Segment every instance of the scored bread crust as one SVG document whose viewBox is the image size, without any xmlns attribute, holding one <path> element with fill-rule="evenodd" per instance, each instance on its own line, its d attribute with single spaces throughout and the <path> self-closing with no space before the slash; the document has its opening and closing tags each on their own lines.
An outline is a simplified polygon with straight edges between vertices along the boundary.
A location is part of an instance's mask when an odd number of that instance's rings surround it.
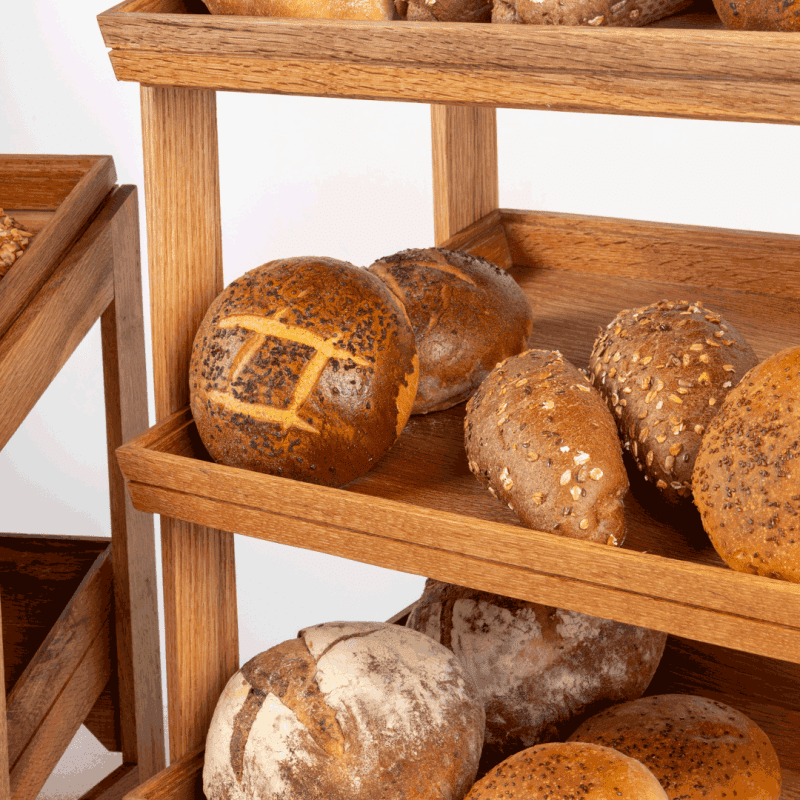
<svg viewBox="0 0 800 800">
<path fill-rule="evenodd" d="M 507 272 L 488 260 L 463 252 L 437 248 L 408 249 L 375 261 L 368 270 L 382 279 L 404 306 L 414 330 L 420 362 L 420 377 L 412 414 L 423 414 L 448 408 L 466 400 L 498 362 L 525 349 L 533 324 L 531 307 L 522 289 Z"/>
<path fill-rule="evenodd" d="M 693 472 L 693 496 L 707 534 L 720 556 L 732 569 L 800 583 L 800 347 L 792 347 L 774 354 L 750 370 L 727 396 L 719 412 L 710 423 L 699 450 Z"/>
<path fill-rule="evenodd" d="M 484 710 L 474 683 L 448 649 L 415 631 L 386 623 L 336 622 L 303 629 L 296 640 L 287 641 L 251 659 L 230 679 L 215 709 L 206 742 L 203 785 L 207 800 L 250 800 L 254 798 L 291 797 L 300 800 L 373 800 L 377 797 L 417 800 L 461 800 L 474 782 L 483 741 Z"/>
<path fill-rule="evenodd" d="M 754 721 L 734 708 L 715 700 L 693 695 L 665 694 L 638 699 L 612 707 L 585 721 L 569 738 L 570 742 L 590 742 L 613 748 L 644 762 L 660 781 L 670 798 L 701 797 L 705 800 L 730 800 L 737 797 L 749 800 L 779 800 L 781 793 L 781 772 L 777 755 L 769 739 Z"/>
<path fill-rule="evenodd" d="M 595 341 L 589 363 L 590 377 L 614 416 L 624 448 L 628 450 L 646 479 L 654 483 L 667 502 L 676 503 L 691 500 L 691 472 L 703 434 L 728 392 L 758 360 L 752 348 L 736 330 L 717 313 L 704 308 L 702 302 L 663 301 L 620 312 Z"/>
<path fill-rule="evenodd" d="M 593 744 L 574 742 L 557 742 L 537 745 L 512 755 L 475 783 L 466 800 L 577 800 L 669 800 L 667 795 L 656 778 L 644 764 L 611 748 Z"/>
<path fill-rule="evenodd" d="M 341 486 L 369 470 L 395 441 L 410 416 L 419 377 L 414 335 L 402 306 L 377 277 L 346 262 L 320 257 L 301 257 L 274 261 L 248 272 L 230 284 L 211 304 L 195 336 L 190 365 L 190 404 L 200 437 L 215 462 L 330 486 Z"/>
<path fill-rule="evenodd" d="M 601 397 L 585 376 L 557 351 L 530 350 L 499 363 L 468 402 L 465 423 L 465 443 L 470 471 L 502 502 L 509 505 L 526 527 L 604 544 L 621 545 L 625 537 L 624 497 L 629 485 L 614 421 Z"/>
<path fill-rule="evenodd" d="M 474 678 L 486 707 L 486 743 L 482 764 L 491 766 L 516 751 L 543 742 L 562 739 L 579 719 L 614 703 L 641 697 L 660 663 L 667 637 L 665 633 L 575 612 L 428 579 L 423 594 L 413 607 L 406 624 L 450 648 Z"/>
</svg>

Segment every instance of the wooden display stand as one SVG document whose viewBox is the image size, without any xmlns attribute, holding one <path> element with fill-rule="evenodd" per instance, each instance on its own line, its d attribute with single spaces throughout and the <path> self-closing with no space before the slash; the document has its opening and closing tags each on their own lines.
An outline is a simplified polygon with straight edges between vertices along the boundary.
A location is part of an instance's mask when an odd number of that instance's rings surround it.
<svg viewBox="0 0 800 800">
<path fill-rule="evenodd" d="M 119 444 L 147 428 L 146 380 L 136 188 L 118 185 L 111 157 L 0 156 L 0 207 L 36 234 L 27 250 L 0 281 L 0 446 L 7 442 L 93 324 L 101 320 L 112 538 L 0 534 L 3 647 L 0 654 L 7 689 L 0 696 L 0 799 L 34 800 L 82 723 L 110 750 L 122 752 L 123 764 L 86 794 L 84 800 L 115 800 L 164 767 L 164 755 L 153 516 L 133 509 L 114 455 Z"/>
<path fill-rule="evenodd" d="M 714 13 L 691 13 L 642 29 L 600 29 L 441 23 L 378 23 L 206 16 L 179 0 L 128 0 L 98 18 L 117 78 L 141 83 L 157 420 L 154 427 L 119 450 L 120 460 L 135 507 L 162 515 L 172 767 L 133 792 L 132 799 L 201 800 L 202 744 L 216 699 L 228 677 L 238 668 L 232 536 L 219 528 L 670 632 L 668 650 L 649 692 L 693 691 L 730 703 L 753 717 L 770 734 L 784 770 L 783 800 L 800 800 L 800 586 L 727 570 L 703 535 L 696 512 L 669 511 L 636 480 L 627 504 L 629 539 L 619 550 L 527 530 L 473 480 L 463 450 L 463 407 L 411 420 L 398 442 L 371 472 L 339 491 L 213 464 L 201 444 L 188 410 L 188 363 L 193 334 L 212 299 L 222 288 L 215 89 L 431 102 L 436 244 L 481 254 L 508 268 L 533 302 L 536 346 L 557 348 L 578 365 L 586 364 L 596 332 L 621 309 L 665 298 L 700 300 L 723 312 L 762 357 L 800 341 L 800 237 L 498 209 L 496 106 L 783 123 L 800 123 L 800 36 L 724 31 Z"/>
</svg>

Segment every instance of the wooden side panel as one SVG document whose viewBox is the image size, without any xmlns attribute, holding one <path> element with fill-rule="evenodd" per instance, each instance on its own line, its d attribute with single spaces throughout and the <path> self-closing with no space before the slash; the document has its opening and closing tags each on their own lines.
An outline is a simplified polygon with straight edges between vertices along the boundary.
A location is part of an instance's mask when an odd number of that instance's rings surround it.
<svg viewBox="0 0 800 800">
<path fill-rule="evenodd" d="M 108 455 L 114 585 L 119 713 L 123 761 L 138 764 L 140 779 L 157 773 L 165 764 L 163 728 L 154 526 L 152 516 L 134 509 L 126 492 L 115 454 L 116 447 L 148 428 L 146 367 L 138 227 L 138 207 L 135 187 L 122 187 L 127 196 L 114 218 L 111 229 L 115 298 L 101 318 Z"/>
<path fill-rule="evenodd" d="M 11 800 L 11 796 L 9 771 L 7 728 L 6 707 L 6 696 L 5 692 L 0 692 L 0 800 Z M 2 639 L 0 636 L 0 670 L 4 670 L 3 647 Z M 0 631 L 2 631 L 2 613 L 0 610 Z"/>
<path fill-rule="evenodd" d="M 80 800 L 123 800 L 124 797 L 141 783 L 138 765 L 131 763 L 124 763 L 83 796 Z"/>
<path fill-rule="evenodd" d="M 11 769 L 11 787 L 13 800 L 34 800 L 71 741 L 89 710 L 99 696 L 111 673 L 109 654 L 111 645 L 110 629 L 107 624 L 96 637 L 75 671 L 69 676 L 69 680 L 24 750 Z"/>
<path fill-rule="evenodd" d="M 5 156 L 0 159 L 0 198 L 7 198 L 0 202 L 0 207 L 55 210 L 45 229 L 35 236 L 23 257 L 16 262 L 3 279 L 3 290 L 0 294 L 0 338 L 4 335 L 58 266 L 60 260 L 76 240 L 115 183 L 116 175 L 113 160 L 109 157 L 83 158 L 39 158 L 23 156 Z"/>
<path fill-rule="evenodd" d="M 497 208 L 499 204 L 499 190 L 497 160 L 496 112 L 494 108 L 431 105 L 434 212 L 434 236 L 437 246 Z"/>
<path fill-rule="evenodd" d="M 468 251 L 473 254 L 487 259 L 507 270 L 513 268 L 513 263 L 505 232 L 502 226 L 502 215 L 500 209 L 490 212 L 476 222 L 441 242 L 439 246 L 447 249 Z"/>
<path fill-rule="evenodd" d="M 7 711 L 9 726 L 9 763 L 15 764 L 34 737 L 44 717 L 54 704 L 89 649 L 103 630 L 108 628 L 108 621 L 112 603 L 112 570 L 110 550 L 106 550 L 98 559 L 26 668 L 8 696 Z"/>
<path fill-rule="evenodd" d="M 118 752 L 122 751 L 122 745 L 117 682 L 114 674 L 89 712 L 83 723 L 86 727 L 100 742 L 106 749 L 112 752 Z M 112 659 L 112 671 L 116 664 L 116 659 Z"/>
<path fill-rule="evenodd" d="M 202 772 L 204 747 L 194 748 L 184 756 L 172 763 L 166 770 L 138 787 L 129 796 L 125 800 L 205 800 L 202 788 Z"/>
<path fill-rule="evenodd" d="M 153 343 L 153 373 L 157 418 L 165 417 L 188 401 L 188 366 L 194 334 L 206 310 L 223 285 L 221 252 L 216 105 L 214 92 L 142 87 L 142 106 Z M 233 535 L 162 519 L 163 579 L 171 761 L 203 741 L 217 698 L 229 676 L 238 668 L 238 646 Z"/>
</svg>

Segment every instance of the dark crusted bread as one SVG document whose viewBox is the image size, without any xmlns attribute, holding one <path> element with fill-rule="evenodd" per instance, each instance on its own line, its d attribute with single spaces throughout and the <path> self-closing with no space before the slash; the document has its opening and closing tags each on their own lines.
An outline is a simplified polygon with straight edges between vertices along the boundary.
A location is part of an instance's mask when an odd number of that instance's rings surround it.
<svg viewBox="0 0 800 800">
<path fill-rule="evenodd" d="M 777 755 L 766 734 L 749 718 L 737 710 L 718 701 L 692 695 L 672 694 L 646 697 L 613 707 L 584 722 L 570 737 L 569 741 L 591 742 L 613 748 L 643 762 L 660 781 L 670 799 L 683 798 L 710 800 L 778 800 L 781 795 L 781 773 Z"/>
<path fill-rule="evenodd" d="M 660 662 L 668 634 L 661 632 L 429 579 L 406 624 L 450 648 L 476 681 L 486 709 L 486 735 L 482 769 L 490 767 L 519 750 L 543 742 L 563 739 L 582 717 L 593 714 L 612 704 L 642 696 Z"/>
<path fill-rule="evenodd" d="M 416 392 L 418 364 L 413 333 L 402 306 L 377 277 L 348 263 L 328 258 L 302 257 L 269 262 L 232 282 L 212 303 L 196 334 L 190 365 L 190 406 L 202 440 L 214 460 L 225 464 L 325 485 L 341 486 L 370 469 L 397 438 L 408 419 Z"/>
<path fill-rule="evenodd" d="M 406 250 L 377 260 L 368 269 L 383 280 L 405 307 L 414 330 L 420 362 L 420 376 L 413 414 L 421 414 L 448 408 L 467 399 L 498 362 L 525 349 L 532 327 L 532 309 L 521 288 L 507 272 L 491 262 L 464 252 L 435 248 Z"/>
<path fill-rule="evenodd" d="M 645 25 L 678 12 L 691 4 L 689 0 L 606 0 L 493 0 L 492 23 L 518 23 L 554 25 L 631 27 Z"/>
<path fill-rule="evenodd" d="M 695 458 L 707 425 L 718 410 L 726 394 L 758 360 L 752 349 L 736 330 L 717 313 L 703 308 L 703 303 L 661 301 L 644 307 L 622 311 L 596 339 L 590 358 L 590 375 L 615 417 L 624 448 L 630 452 L 646 480 L 652 481 L 668 502 L 677 503 L 691 498 L 691 477 Z"/>
<path fill-rule="evenodd" d="M 305 800 L 462 800 L 475 778 L 483 740 L 484 710 L 473 682 L 450 651 L 416 631 L 385 623 L 335 622 L 303 629 L 296 640 L 287 641 L 251 659 L 228 682 L 217 704 L 207 736 L 202 784 L 208 800 L 255 800 L 259 798 L 295 798 Z"/>
<path fill-rule="evenodd" d="M 491 22 L 492 4 L 491 0 L 408 0 L 406 19 L 413 21 Z"/>
<path fill-rule="evenodd" d="M 591 744 L 571 742 L 541 744 L 516 753 L 497 766 L 474 785 L 466 800 L 669 800 L 655 776 L 640 762 L 610 748 Z"/>
<path fill-rule="evenodd" d="M 465 443 L 470 471 L 502 502 L 508 504 L 525 526 L 566 536 L 621 546 L 625 536 L 623 499 L 629 485 L 614 421 L 600 396 L 584 375 L 557 351 L 530 350 L 498 364 L 468 403 L 465 421 Z"/>
<path fill-rule="evenodd" d="M 710 423 L 699 450 L 693 472 L 693 493 L 704 527 L 720 556 L 733 569 L 800 583 L 800 350 L 799 346 L 781 351 L 751 369 L 725 399 L 719 412 Z"/>
</svg>

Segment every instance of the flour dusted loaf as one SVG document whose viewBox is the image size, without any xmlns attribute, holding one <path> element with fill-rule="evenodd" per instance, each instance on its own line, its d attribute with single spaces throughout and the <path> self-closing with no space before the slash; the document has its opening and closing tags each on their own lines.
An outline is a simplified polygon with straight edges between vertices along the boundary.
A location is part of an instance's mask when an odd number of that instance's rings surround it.
<svg viewBox="0 0 800 800">
<path fill-rule="evenodd" d="M 305 628 L 295 640 L 287 641 L 251 659 L 230 679 L 215 709 L 206 744 L 203 785 L 207 800 L 258 800 L 269 798 L 316 800 L 462 800 L 475 779 L 483 739 L 484 711 L 475 685 L 449 650 L 418 632 L 387 623 L 337 622 Z"/>
<path fill-rule="evenodd" d="M 667 795 L 653 774 L 640 762 L 613 749 L 597 745 L 581 743 L 548 743 L 535 746 L 514 754 L 496 767 L 475 784 L 466 800 L 667 800 Z"/>
<path fill-rule="evenodd" d="M 758 360 L 751 347 L 737 331 L 716 312 L 705 309 L 702 303 L 660 301 L 650 305 L 620 312 L 595 341 L 590 358 L 590 371 L 593 382 L 612 410 L 624 445 L 647 480 L 655 484 L 664 499 L 672 503 L 689 502 L 692 496 L 692 471 L 703 434 L 727 394 Z"/>
<path fill-rule="evenodd" d="M 282 17 L 368 20 L 389 20 L 398 19 L 399 15 L 393 0 L 203 0 L 212 14 Z"/>
<path fill-rule="evenodd" d="M 613 748 L 645 763 L 662 784 L 669 798 L 701 798 L 709 800 L 778 800 L 781 795 L 781 773 L 777 755 L 766 734 L 749 718 L 734 708 L 717 701 L 694 695 L 669 694 L 651 696 L 615 706 L 587 720 L 570 736 L 570 741 L 589 742 Z"/>
<path fill-rule="evenodd" d="M 502 502 L 508 504 L 525 526 L 575 538 L 621 546 L 625 536 L 624 497 L 629 485 L 614 421 L 600 396 L 584 375 L 557 351 L 531 350 L 498 363 L 468 403 L 465 424 L 465 443 L 470 471 Z"/>
<path fill-rule="evenodd" d="M 348 263 L 329 258 L 301 257 L 269 262 L 232 282 L 212 303 L 196 334 L 190 365 L 190 402 L 199 433 L 211 456 L 220 463 L 330 486 L 341 486 L 368 470 L 394 442 L 408 419 L 417 389 L 418 367 L 413 331 L 401 305 L 377 277 Z"/>
<path fill-rule="evenodd" d="M 691 4 L 689 0 L 598 0 L 493 0 L 492 23 L 519 23 L 553 25 L 591 26 L 595 27 L 606 26 L 628 27 L 645 25 L 678 12 Z"/>
<path fill-rule="evenodd" d="M 406 250 L 377 260 L 368 269 L 383 280 L 405 307 L 414 330 L 420 362 L 420 380 L 412 413 L 421 414 L 444 409 L 466 400 L 498 362 L 525 349 L 533 324 L 531 307 L 522 289 L 506 271 L 489 261 L 464 252 L 435 248 Z"/>
<path fill-rule="evenodd" d="M 719 555 L 732 569 L 800 583 L 800 349 L 799 345 L 776 353 L 750 370 L 727 396 L 719 412 L 711 421 L 700 446 L 693 472 L 693 495 L 705 529 Z"/>
<path fill-rule="evenodd" d="M 429 579 L 406 624 L 451 648 L 475 680 L 486 707 L 486 729 L 484 762 L 493 765 L 515 752 L 538 743 L 562 739 L 581 717 L 594 713 L 611 704 L 640 697 L 647 688 L 661 660 L 667 637 L 665 633 Z"/>
</svg>

